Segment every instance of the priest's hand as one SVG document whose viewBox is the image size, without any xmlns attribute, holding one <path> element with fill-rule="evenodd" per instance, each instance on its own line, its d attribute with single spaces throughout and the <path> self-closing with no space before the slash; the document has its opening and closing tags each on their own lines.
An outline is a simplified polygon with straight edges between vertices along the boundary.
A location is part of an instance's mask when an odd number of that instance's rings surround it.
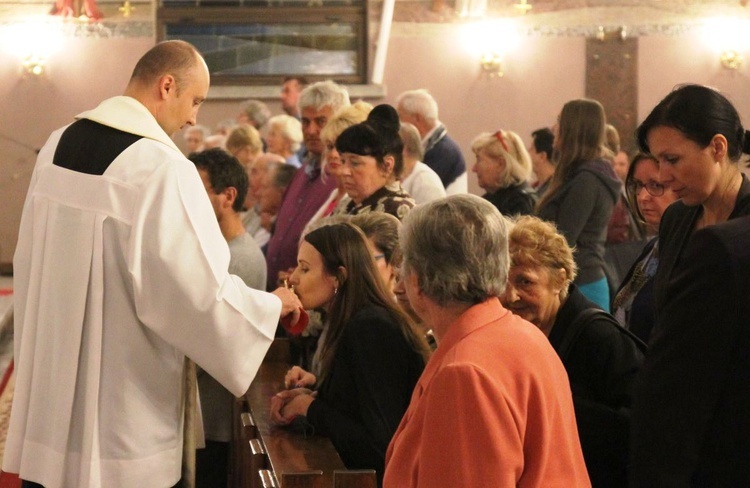
<svg viewBox="0 0 750 488">
<path fill-rule="evenodd" d="M 290 322 L 292 324 L 296 324 L 299 319 L 302 309 L 302 305 L 299 299 L 290 288 L 279 287 L 271 293 L 281 299 L 282 307 L 280 318 L 283 318 L 290 314 L 294 314 Z"/>
</svg>

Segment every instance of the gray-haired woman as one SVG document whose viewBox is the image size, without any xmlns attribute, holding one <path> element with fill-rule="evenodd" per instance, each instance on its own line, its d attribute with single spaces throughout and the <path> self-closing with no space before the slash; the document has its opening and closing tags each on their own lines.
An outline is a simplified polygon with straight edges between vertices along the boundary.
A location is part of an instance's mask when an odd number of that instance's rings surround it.
<svg viewBox="0 0 750 488">
<path fill-rule="evenodd" d="M 403 221 L 401 243 L 404 256 L 403 272 L 407 294 L 414 310 L 437 335 L 439 346 L 418 382 L 409 407 L 388 449 L 384 487 L 469 486 L 590 486 L 576 430 L 573 407 L 566 373 L 544 335 L 531 324 L 504 309 L 498 298 L 505 288 L 509 265 L 506 221 L 492 204 L 474 195 L 457 195 L 417 206 Z"/>
</svg>

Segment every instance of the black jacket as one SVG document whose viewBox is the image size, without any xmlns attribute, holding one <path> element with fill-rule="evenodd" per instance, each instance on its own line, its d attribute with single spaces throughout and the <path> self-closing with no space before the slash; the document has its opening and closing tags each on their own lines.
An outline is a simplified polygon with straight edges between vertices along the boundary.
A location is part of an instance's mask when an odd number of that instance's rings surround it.
<svg viewBox="0 0 750 488">
<path fill-rule="evenodd" d="M 672 277 L 664 294 L 664 305 L 659 314 L 659 333 L 653 335 L 646 360 L 635 384 L 632 418 L 632 442 L 631 487 L 677 486 L 684 487 L 729 487 L 750 486 L 750 326 L 750 217 L 742 217 L 696 231 L 683 251 L 680 261 L 671 271 Z"/>
<path fill-rule="evenodd" d="M 568 299 L 559 310 L 549 336 L 549 341 L 563 361 L 571 385 L 581 446 L 593 487 L 627 487 L 627 471 L 630 411 L 633 381 L 643 361 L 643 354 L 636 339 L 619 326 L 613 316 L 610 320 L 598 318 L 590 319 L 581 330 L 573 325 L 584 310 L 598 307 L 582 295 L 574 285 L 570 286 Z M 566 336 L 577 333 L 574 341 L 567 347 Z"/>
<path fill-rule="evenodd" d="M 533 213 L 534 207 L 536 202 L 534 190 L 525 182 L 520 184 L 502 188 L 493 193 L 486 193 L 483 197 L 495 206 L 504 216 L 527 215 Z"/>
<path fill-rule="evenodd" d="M 359 310 L 345 326 L 342 337 L 334 357 L 330 371 L 320 384 L 317 397 L 308 408 L 307 418 L 317 434 L 328 436 L 348 469 L 375 469 L 380 480 L 383 474 L 386 449 L 409 404 L 413 390 L 424 368 L 423 358 L 409 346 L 394 320 L 385 309 L 372 305 Z"/>
</svg>

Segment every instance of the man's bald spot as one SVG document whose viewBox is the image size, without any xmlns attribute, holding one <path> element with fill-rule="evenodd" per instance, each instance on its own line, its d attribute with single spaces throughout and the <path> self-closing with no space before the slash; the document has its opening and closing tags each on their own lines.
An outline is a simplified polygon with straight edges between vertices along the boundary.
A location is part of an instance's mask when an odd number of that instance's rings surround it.
<svg viewBox="0 0 750 488">
<path fill-rule="evenodd" d="M 175 79 L 179 91 L 192 74 L 195 66 L 202 62 L 202 57 L 195 47 L 185 41 L 173 40 L 159 43 L 148 51 L 138 62 L 135 67 L 130 80 L 130 84 L 137 84 L 146 86 L 156 82 L 163 76 L 172 75 Z"/>
</svg>

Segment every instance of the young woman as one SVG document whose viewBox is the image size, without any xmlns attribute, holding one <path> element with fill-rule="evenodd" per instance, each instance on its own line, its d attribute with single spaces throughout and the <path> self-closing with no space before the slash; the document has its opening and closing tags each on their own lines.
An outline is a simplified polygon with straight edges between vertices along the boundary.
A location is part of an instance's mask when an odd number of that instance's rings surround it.
<svg viewBox="0 0 750 488">
<path fill-rule="evenodd" d="M 307 234 L 299 248 L 298 265 L 290 280 L 305 309 L 323 308 L 327 310 L 328 330 L 320 348 L 320 375 L 316 376 L 297 367 L 291 369 L 284 380 L 288 389 L 272 398 L 272 417 L 279 424 L 286 425 L 299 416 L 304 416 L 316 433 L 330 437 L 348 469 L 374 469 L 382 477 L 386 448 L 409 403 L 413 389 L 424 367 L 429 350 L 424 340 L 387 291 L 377 271 L 371 249 L 361 230 L 349 223 L 323 226 Z"/>
<path fill-rule="evenodd" d="M 605 310 L 609 310 L 609 288 L 605 275 L 604 253 L 607 227 L 615 204 L 620 196 L 621 184 L 610 163 L 611 153 L 605 146 L 605 131 L 606 119 L 603 107 L 596 100 L 580 99 L 565 103 L 554 129 L 554 142 L 557 164 L 548 189 L 538 204 L 538 216 L 545 220 L 554 222 L 571 247 L 575 248 L 575 260 L 579 271 L 575 282 L 582 294 Z"/>
</svg>

